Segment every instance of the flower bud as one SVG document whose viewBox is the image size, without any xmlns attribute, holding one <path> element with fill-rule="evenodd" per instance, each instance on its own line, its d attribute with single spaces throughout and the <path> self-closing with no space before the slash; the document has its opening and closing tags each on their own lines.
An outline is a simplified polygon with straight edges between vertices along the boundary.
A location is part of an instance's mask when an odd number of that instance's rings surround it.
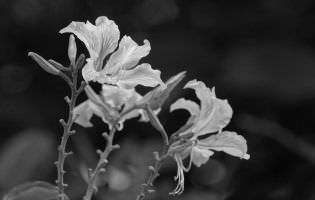
<svg viewBox="0 0 315 200">
<path fill-rule="evenodd" d="M 75 40 L 75 37 L 72 35 L 70 35 L 69 39 L 68 52 L 68 56 L 71 63 L 73 66 L 75 63 L 77 51 L 77 48 Z"/>
<path fill-rule="evenodd" d="M 144 97 L 140 104 L 149 104 L 151 109 L 154 110 L 156 110 L 160 108 L 165 102 L 169 96 L 170 94 L 177 85 L 185 76 L 185 71 L 183 71 L 172 77 L 165 83 L 166 87 L 167 88 L 164 88 L 160 86 L 154 89 L 144 96 Z"/>
<path fill-rule="evenodd" d="M 29 56 L 31 56 L 39 65 L 41 67 L 47 72 L 54 75 L 58 75 L 60 72 L 61 71 L 56 68 L 46 60 L 44 58 L 37 54 L 33 52 L 29 52 L 28 55 Z"/>
</svg>

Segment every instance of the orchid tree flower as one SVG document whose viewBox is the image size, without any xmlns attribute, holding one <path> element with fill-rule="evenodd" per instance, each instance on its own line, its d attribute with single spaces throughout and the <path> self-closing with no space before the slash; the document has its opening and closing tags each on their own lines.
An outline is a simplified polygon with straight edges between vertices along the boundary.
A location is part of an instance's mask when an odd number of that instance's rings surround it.
<svg viewBox="0 0 315 200">
<path fill-rule="evenodd" d="M 100 117 L 106 123 L 111 127 L 117 119 L 118 121 L 119 119 L 118 130 L 123 130 L 123 124 L 125 120 L 141 116 L 140 121 L 148 121 L 147 117 L 146 117 L 141 109 L 134 109 L 123 116 L 120 115 L 135 105 L 143 97 L 135 91 L 134 88 L 130 89 L 121 88 L 116 86 L 104 84 L 102 86 L 102 90 L 100 94 L 96 94 L 90 86 L 86 86 L 85 91 L 89 99 L 76 106 L 74 110 L 75 122 L 76 123 L 84 127 L 92 127 L 93 125 L 90 121 L 93 115 Z"/>
<path fill-rule="evenodd" d="M 216 97 L 214 89 L 208 88 L 203 82 L 195 80 L 191 80 L 184 87 L 194 89 L 196 94 L 200 101 L 200 105 L 199 105 L 193 101 L 182 98 L 173 103 L 170 108 L 170 112 L 181 108 L 187 110 L 191 116 L 187 123 L 174 134 L 172 139 L 176 138 L 169 148 L 169 153 L 176 161 L 178 168 L 177 175 L 175 178 L 178 182 L 177 186 L 171 194 L 179 194 L 183 192 L 184 188 L 184 173 L 190 170 L 192 163 L 198 167 L 207 162 L 214 153 L 214 151 L 222 151 L 228 154 L 244 159 L 249 159 L 249 154 L 247 154 L 247 145 L 246 141 L 242 136 L 230 131 L 222 131 L 223 128 L 229 123 L 232 116 L 232 109 L 227 100 L 223 100 Z M 189 165 L 184 167 L 183 160 L 189 158 Z"/>
<path fill-rule="evenodd" d="M 145 110 L 145 105 L 148 104 L 151 108 L 154 114 L 157 115 L 161 110 L 162 105 L 168 97 L 170 93 L 175 87 L 185 76 L 185 72 L 181 72 L 167 80 L 165 84 L 166 87 L 161 86 L 161 85 L 153 89 L 144 96 L 141 95 L 135 91 L 135 88 L 127 89 L 112 85 L 103 84 L 101 94 L 97 95 L 90 86 L 86 86 L 85 91 L 89 99 L 78 105 L 74 110 L 74 116 L 76 116 L 75 122 L 80 125 L 84 127 L 91 127 L 92 125 L 90 121 L 91 117 L 94 115 L 101 117 L 105 123 L 110 124 L 119 118 L 121 114 L 126 112 L 134 107 L 134 109 L 123 116 L 120 122 L 120 126 L 122 126 L 123 122 L 128 119 L 134 118 L 140 116 L 139 121 L 148 122 L 150 119 L 148 115 Z"/>
<path fill-rule="evenodd" d="M 59 31 L 62 33 L 73 33 L 84 43 L 90 55 L 85 66 L 82 68 L 82 75 L 86 82 L 93 81 L 115 85 L 126 88 L 131 88 L 137 85 L 142 85 L 148 87 L 153 87 L 159 85 L 164 85 L 164 84 L 160 77 L 161 72 L 159 70 L 155 70 L 151 68 L 150 64 L 145 63 L 138 65 L 140 59 L 148 55 L 151 49 L 150 44 L 148 40 L 144 40 L 144 44 L 140 46 L 128 36 L 123 36 L 118 45 L 118 42 L 120 38 L 120 32 L 116 23 L 104 16 L 100 16 L 96 20 L 94 25 L 88 21 L 86 23 L 82 22 L 72 22 L 66 27 Z"/>
</svg>

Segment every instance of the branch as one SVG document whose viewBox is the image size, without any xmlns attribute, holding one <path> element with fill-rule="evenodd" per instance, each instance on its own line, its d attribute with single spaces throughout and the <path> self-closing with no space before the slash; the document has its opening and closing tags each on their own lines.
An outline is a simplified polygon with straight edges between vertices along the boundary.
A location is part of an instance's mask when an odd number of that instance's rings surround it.
<svg viewBox="0 0 315 200">
<path fill-rule="evenodd" d="M 113 145 L 113 141 L 116 130 L 115 126 L 114 125 L 109 134 L 109 135 L 105 133 L 103 135 L 107 141 L 107 144 L 105 149 L 102 153 L 102 151 L 97 151 L 98 154 L 100 154 L 100 158 L 95 168 L 90 174 L 89 176 L 88 187 L 86 191 L 85 196 L 82 198 L 85 200 L 90 200 L 95 191 L 97 190 L 96 183 L 97 178 L 101 172 L 105 172 L 105 168 L 108 163 L 108 157 L 110 153 L 114 150 L 119 148 L 119 145 Z"/>
<path fill-rule="evenodd" d="M 105 168 L 108 163 L 108 158 L 111 152 L 116 149 L 120 148 L 121 147 L 117 144 L 114 145 L 113 142 L 116 131 L 116 128 L 120 120 L 126 115 L 138 107 L 135 105 L 124 112 L 120 115 L 119 119 L 116 120 L 111 127 L 112 127 L 109 134 L 105 133 L 103 133 L 103 135 L 107 142 L 106 146 L 104 151 L 98 150 L 97 149 L 97 153 L 101 156 L 95 168 L 89 172 L 88 188 L 87 189 L 85 194 L 83 198 L 85 200 L 91 200 L 92 197 L 95 191 L 97 191 L 97 187 L 96 184 L 97 178 L 101 172 L 105 172 Z"/>
<path fill-rule="evenodd" d="M 154 181 L 159 175 L 159 171 L 162 165 L 162 162 L 167 158 L 168 154 L 168 150 L 169 144 L 168 135 L 159 120 L 155 113 L 154 113 L 149 105 L 146 105 L 145 109 L 149 117 L 151 123 L 153 127 L 155 127 L 161 134 L 164 143 L 162 151 L 162 156 L 160 157 L 158 152 L 154 152 L 154 156 L 155 160 L 154 166 L 149 166 L 149 174 L 145 181 L 141 186 L 139 194 L 137 196 L 136 200 L 143 200 L 146 196 L 149 192 L 150 193 L 154 192 L 154 189 L 152 189 Z"/>
<path fill-rule="evenodd" d="M 136 198 L 136 200 L 144 200 L 147 194 L 155 192 L 155 191 L 156 190 L 152 189 L 154 181 L 160 175 L 159 172 L 160 169 L 164 160 L 168 157 L 167 150 L 168 146 L 164 146 L 163 150 L 161 151 L 163 152 L 161 157 L 160 157 L 158 152 L 153 152 L 155 160 L 154 166 L 150 166 L 148 167 L 149 171 L 149 175 L 147 177 L 145 181 L 146 182 L 141 185 L 140 191 Z"/>
<path fill-rule="evenodd" d="M 71 71 L 72 80 L 69 77 L 62 73 L 60 73 L 60 76 L 66 81 L 69 86 L 71 90 L 71 97 L 65 96 L 65 100 L 68 105 L 69 109 L 68 114 L 68 118 L 66 122 L 64 119 L 59 120 L 63 128 L 63 135 L 59 146 L 58 147 L 58 159 L 55 163 L 58 173 L 56 182 L 58 189 L 58 199 L 60 200 L 64 200 L 65 198 L 64 188 L 68 186 L 64 183 L 64 174 L 66 173 L 64 169 L 64 164 L 65 160 L 68 156 L 72 154 L 72 152 L 66 152 L 66 147 L 68 140 L 71 135 L 75 133 L 75 131 L 70 129 L 72 126 L 77 116 L 74 116 L 73 112 L 76 102 L 77 98 L 82 91 L 86 84 L 85 82 L 82 82 L 79 89 L 77 89 L 77 83 L 79 66 L 72 66 L 74 67 L 70 67 Z"/>
</svg>

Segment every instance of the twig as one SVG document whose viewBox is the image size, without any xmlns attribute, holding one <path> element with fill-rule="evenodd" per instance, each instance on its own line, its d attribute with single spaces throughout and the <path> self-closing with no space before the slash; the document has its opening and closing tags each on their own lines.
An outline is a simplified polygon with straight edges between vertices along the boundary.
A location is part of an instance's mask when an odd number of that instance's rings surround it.
<svg viewBox="0 0 315 200">
<path fill-rule="evenodd" d="M 161 157 L 160 157 L 158 152 L 154 152 L 155 161 L 154 166 L 150 166 L 148 167 L 149 171 L 149 174 L 146 179 L 145 183 L 142 184 L 140 190 L 139 194 L 137 195 L 136 200 L 141 200 L 145 199 L 146 195 L 155 191 L 155 190 L 152 189 L 155 179 L 160 175 L 159 172 L 160 169 L 164 160 L 168 157 L 167 150 L 168 147 L 166 146 L 165 145 L 162 151 L 163 152 Z"/>
<path fill-rule="evenodd" d="M 132 107 L 122 113 L 121 114 L 119 118 L 113 124 L 109 134 L 105 133 L 102 134 L 105 138 L 107 142 L 106 146 L 104 151 L 98 150 L 97 153 L 99 154 L 100 158 L 96 166 L 93 171 L 89 171 L 88 187 L 87 188 L 86 192 L 83 198 L 85 200 L 91 200 L 92 197 L 95 191 L 97 190 L 96 183 L 97 178 L 101 172 L 105 172 L 105 168 L 108 162 L 108 157 L 112 151 L 119 148 L 118 144 L 113 145 L 113 141 L 116 131 L 116 129 L 117 125 L 122 118 L 126 115 L 138 107 L 136 105 Z"/>
<path fill-rule="evenodd" d="M 105 149 L 103 152 L 99 150 L 98 152 L 100 156 L 100 158 L 94 170 L 89 174 L 89 178 L 88 187 L 86 191 L 86 193 L 84 197 L 84 200 L 89 200 L 91 199 L 93 194 L 97 189 L 95 186 L 96 180 L 100 173 L 101 172 L 105 171 L 105 168 L 108 162 L 108 160 L 107 160 L 110 153 L 114 150 L 119 148 L 119 145 L 113 145 L 113 141 L 116 130 L 115 126 L 113 126 L 109 134 L 105 133 L 103 135 L 107 141 L 107 144 Z"/>
<path fill-rule="evenodd" d="M 145 108 L 149 116 L 151 123 L 160 133 L 164 143 L 162 151 L 162 157 L 161 155 L 160 157 L 158 152 L 154 152 L 154 156 L 155 160 L 154 166 L 149 166 L 149 174 L 146 179 L 144 183 L 141 185 L 140 191 L 136 198 L 136 200 L 143 200 L 148 193 L 151 193 L 155 191 L 152 188 L 155 180 L 159 175 L 159 171 L 162 165 L 162 163 L 168 156 L 168 151 L 169 143 L 168 136 L 164 128 L 155 114 L 149 105 L 148 104 Z"/>
<path fill-rule="evenodd" d="M 64 173 L 65 175 L 64 164 L 65 160 L 68 156 L 72 154 L 72 152 L 67 152 L 66 149 L 67 142 L 70 136 L 76 132 L 70 128 L 72 127 L 72 126 L 77 116 L 74 116 L 73 112 L 76 102 L 77 98 L 79 95 L 83 90 L 86 84 L 85 82 L 82 82 L 79 89 L 77 89 L 78 70 L 82 67 L 80 66 L 72 66 L 70 67 L 71 71 L 71 79 L 66 75 L 64 73 L 60 73 L 60 76 L 66 81 L 69 86 L 71 90 L 71 98 L 67 97 L 66 95 L 65 100 L 68 105 L 69 109 L 67 122 L 66 123 L 64 119 L 59 120 L 63 128 L 63 134 L 60 145 L 58 147 L 58 159 L 55 163 L 58 173 L 56 182 L 58 190 L 58 198 L 59 200 L 63 200 L 65 199 L 65 195 L 64 190 L 67 185 L 64 182 Z"/>
</svg>

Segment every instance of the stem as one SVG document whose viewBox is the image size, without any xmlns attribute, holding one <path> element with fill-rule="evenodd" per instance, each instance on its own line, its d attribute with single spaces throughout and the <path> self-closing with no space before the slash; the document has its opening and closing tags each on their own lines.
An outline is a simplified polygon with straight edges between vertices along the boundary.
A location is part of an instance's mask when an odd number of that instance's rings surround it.
<svg viewBox="0 0 315 200">
<path fill-rule="evenodd" d="M 149 174 L 145 182 L 141 186 L 140 192 L 137 197 L 136 200 L 143 200 L 148 193 L 151 193 L 155 191 L 152 188 L 155 180 L 159 175 L 159 171 L 162 165 L 162 162 L 168 157 L 168 153 L 169 143 L 168 136 L 164 128 L 155 114 L 150 107 L 151 106 L 146 106 L 146 110 L 150 118 L 151 123 L 161 134 L 164 143 L 162 151 L 162 156 L 160 157 L 158 153 L 159 152 L 154 152 L 154 156 L 155 160 L 154 166 L 149 166 Z"/>
<path fill-rule="evenodd" d="M 112 151 L 119 148 L 119 145 L 113 145 L 113 141 L 116 131 L 116 127 L 120 120 L 127 114 L 137 108 L 137 106 L 133 106 L 125 111 L 120 115 L 119 119 L 114 122 L 109 134 L 104 133 L 103 135 L 105 138 L 107 142 L 105 149 L 102 153 L 100 150 L 96 152 L 100 155 L 100 158 L 96 166 L 93 171 L 89 173 L 89 177 L 88 186 L 85 194 L 83 198 L 85 200 L 91 200 L 92 197 L 94 193 L 97 189 L 96 185 L 97 177 L 98 177 L 100 173 L 105 171 L 105 168 L 108 162 L 108 157 Z"/>
<path fill-rule="evenodd" d="M 167 152 L 167 146 L 164 146 L 163 152 L 161 157 L 158 156 L 160 155 L 156 152 L 154 152 L 155 161 L 154 166 L 149 166 L 149 174 L 147 178 L 146 179 L 145 183 L 142 184 L 141 187 L 140 191 L 136 198 L 136 200 L 144 200 L 147 194 L 154 192 L 154 190 L 152 189 L 155 179 L 160 175 L 159 172 L 160 169 L 164 160 L 166 159 L 168 155 Z"/>
<path fill-rule="evenodd" d="M 58 173 L 56 182 L 58 190 L 58 200 L 64 200 L 65 198 L 64 188 L 68 186 L 64 183 L 64 173 L 65 175 L 64 164 L 65 160 L 68 156 L 72 154 L 72 152 L 66 152 L 66 147 L 68 140 L 71 135 L 75 133 L 75 131 L 70 129 L 71 128 L 76 117 L 74 115 L 73 117 L 73 112 L 76 102 L 77 98 L 79 95 L 83 90 L 85 86 L 85 82 L 82 82 L 80 87 L 81 88 L 77 89 L 77 83 L 79 66 L 73 67 L 71 65 L 71 70 L 72 80 L 68 77 L 65 74 L 61 73 L 61 77 L 67 82 L 71 90 L 71 97 L 70 99 L 67 95 L 65 98 L 65 102 L 66 101 L 69 107 L 68 118 L 66 123 L 64 119 L 59 120 L 63 127 L 63 134 L 60 145 L 58 147 L 58 159 L 55 163 L 57 168 Z"/>
<path fill-rule="evenodd" d="M 145 109 L 146 110 L 150 120 L 152 126 L 157 129 L 160 133 L 163 140 L 165 146 L 168 146 L 169 144 L 168 135 L 165 130 L 163 126 L 156 115 L 148 104 L 147 106 L 146 104 Z"/>
<path fill-rule="evenodd" d="M 84 200 L 89 200 L 91 199 L 94 192 L 97 188 L 95 186 L 96 180 L 100 173 L 101 172 L 105 170 L 104 167 L 107 165 L 108 161 L 107 159 L 110 153 L 114 150 L 119 148 L 119 145 L 113 145 L 113 141 L 116 130 L 115 126 L 112 126 L 114 127 L 110 130 L 110 134 L 108 135 L 105 133 L 103 134 L 106 140 L 107 140 L 107 144 L 105 149 L 102 153 L 98 151 L 100 155 L 100 158 L 95 168 L 91 174 L 90 175 L 88 185 L 85 196 L 84 195 Z"/>
</svg>

